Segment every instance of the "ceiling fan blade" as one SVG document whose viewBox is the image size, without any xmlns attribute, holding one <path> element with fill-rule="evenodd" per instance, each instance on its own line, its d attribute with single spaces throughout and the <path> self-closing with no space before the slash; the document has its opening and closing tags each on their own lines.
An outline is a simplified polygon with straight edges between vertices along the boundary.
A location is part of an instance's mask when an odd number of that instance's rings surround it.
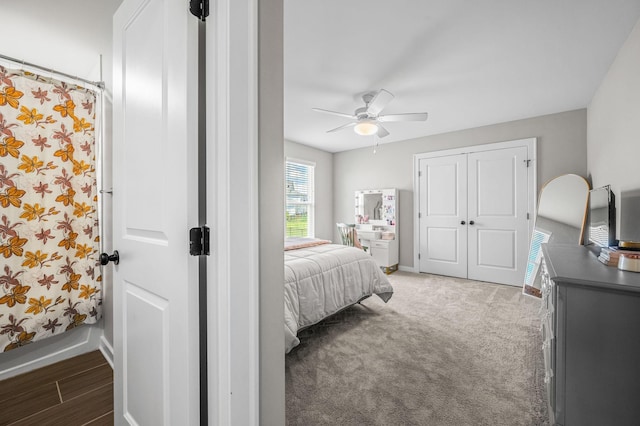
<svg viewBox="0 0 640 426">
<path fill-rule="evenodd" d="M 377 116 L 384 108 L 394 97 L 394 95 L 384 89 L 380 89 L 378 92 L 370 102 L 367 107 L 367 111 L 370 115 Z"/>
<path fill-rule="evenodd" d="M 378 130 L 376 134 L 379 138 L 383 138 L 389 135 L 389 132 L 382 126 L 378 123 L 377 126 L 378 126 Z"/>
<path fill-rule="evenodd" d="M 428 113 L 403 113 L 401 114 L 392 114 L 388 115 L 378 116 L 378 121 L 383 122 L 388 122 L 411 121 L 426 121 L 428 117 Z"/>
<path fill-rule="evenodd" d="M 357 117 L 351 114 L 342 113 L 333 111 L 316 108 L 312 108 L 313 111 L 339 116 L 352 119 L 356 119 Z"/>
<path fill-rule="evenodd" d="M 338 127 L 327 131 L 327 133 L 339 131 L 347 128 L 355 126 L 356 123 L 354 122 L 350 123 L 348 123 L 344 125 Z"/>
</svg>

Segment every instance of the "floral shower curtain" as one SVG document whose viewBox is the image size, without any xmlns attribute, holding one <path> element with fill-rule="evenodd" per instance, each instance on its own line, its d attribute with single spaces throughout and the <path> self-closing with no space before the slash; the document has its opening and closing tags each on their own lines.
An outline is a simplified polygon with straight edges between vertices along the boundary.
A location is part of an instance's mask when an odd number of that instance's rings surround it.
<svg viewBox="0 0 640 426">
<path fill-rule="evenodd" d="M 102 296 L 98 258 L 99 246 L 95 142 L 95 120 L 96 96 L 93 91 L 23 71 L 10 70 L 0 66 L 0 351 L 7 351 L 46 337 L 58 334 L 85 323 L 94 323 L 101 317 L 100 308 Z"/>
</svg>

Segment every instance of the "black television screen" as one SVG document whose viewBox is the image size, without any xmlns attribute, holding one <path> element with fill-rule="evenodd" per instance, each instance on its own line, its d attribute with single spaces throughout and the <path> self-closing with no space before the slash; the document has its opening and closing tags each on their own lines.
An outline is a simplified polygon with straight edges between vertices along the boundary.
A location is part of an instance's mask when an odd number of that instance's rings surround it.
<svg viewBox="0 0 640 426">
<path fill-rule="evenodd" d="M 602 247 L 608 247 L 615 244 L 615 208 L 614 195 L 611 191 L 609 185 L 603 187 L 594 189 L 590 191 L 589 202 L 589 241 L 592 243 Z"/>
</svg>

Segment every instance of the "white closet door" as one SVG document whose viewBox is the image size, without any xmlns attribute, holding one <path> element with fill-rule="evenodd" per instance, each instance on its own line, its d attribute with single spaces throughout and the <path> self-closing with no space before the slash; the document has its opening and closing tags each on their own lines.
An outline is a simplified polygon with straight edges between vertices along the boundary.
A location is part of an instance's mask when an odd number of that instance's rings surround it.
<svg viewBox="0 0 640 426">
<path fill-rule="evenodd" d="M 494 282 L 521 286 L 523 281 L 528 249 L 528 230 L 527 209 L 528 202 L 527 151 L 526 146 L 506 149 L 470 153 L 468 159 L 468 279 Z"/>
<path fill-rule="evenodd" d="M 425 159 L 419 161 L 420 174 L 419 179 L 420 209 L 419 228 L 420 250 L 419 271 L 424 272 L 466 278 L 467 270 L 467 154 Z"/>
</svg>

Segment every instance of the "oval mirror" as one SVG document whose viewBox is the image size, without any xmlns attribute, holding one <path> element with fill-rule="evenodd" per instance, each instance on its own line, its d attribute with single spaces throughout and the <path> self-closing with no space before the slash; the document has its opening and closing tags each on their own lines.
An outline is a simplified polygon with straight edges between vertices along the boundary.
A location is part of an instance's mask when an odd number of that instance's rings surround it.
<svg viewBox="0 0 640 426">
<path fill-rule="evenodd" d="M 525 294 L 541 298 L 540 286 L 539 267 L 541 259 L 541 244 L 547 243 L 564 244 L 575 244 L 580 245 L 584 243 L 584 231 L 590 185 L 583 177 L 573 174 L 568 174 L 554 178 L 543 186 L 540 194 L 533 232 L 532 234 L 523 290 Z"/>
</svg>

